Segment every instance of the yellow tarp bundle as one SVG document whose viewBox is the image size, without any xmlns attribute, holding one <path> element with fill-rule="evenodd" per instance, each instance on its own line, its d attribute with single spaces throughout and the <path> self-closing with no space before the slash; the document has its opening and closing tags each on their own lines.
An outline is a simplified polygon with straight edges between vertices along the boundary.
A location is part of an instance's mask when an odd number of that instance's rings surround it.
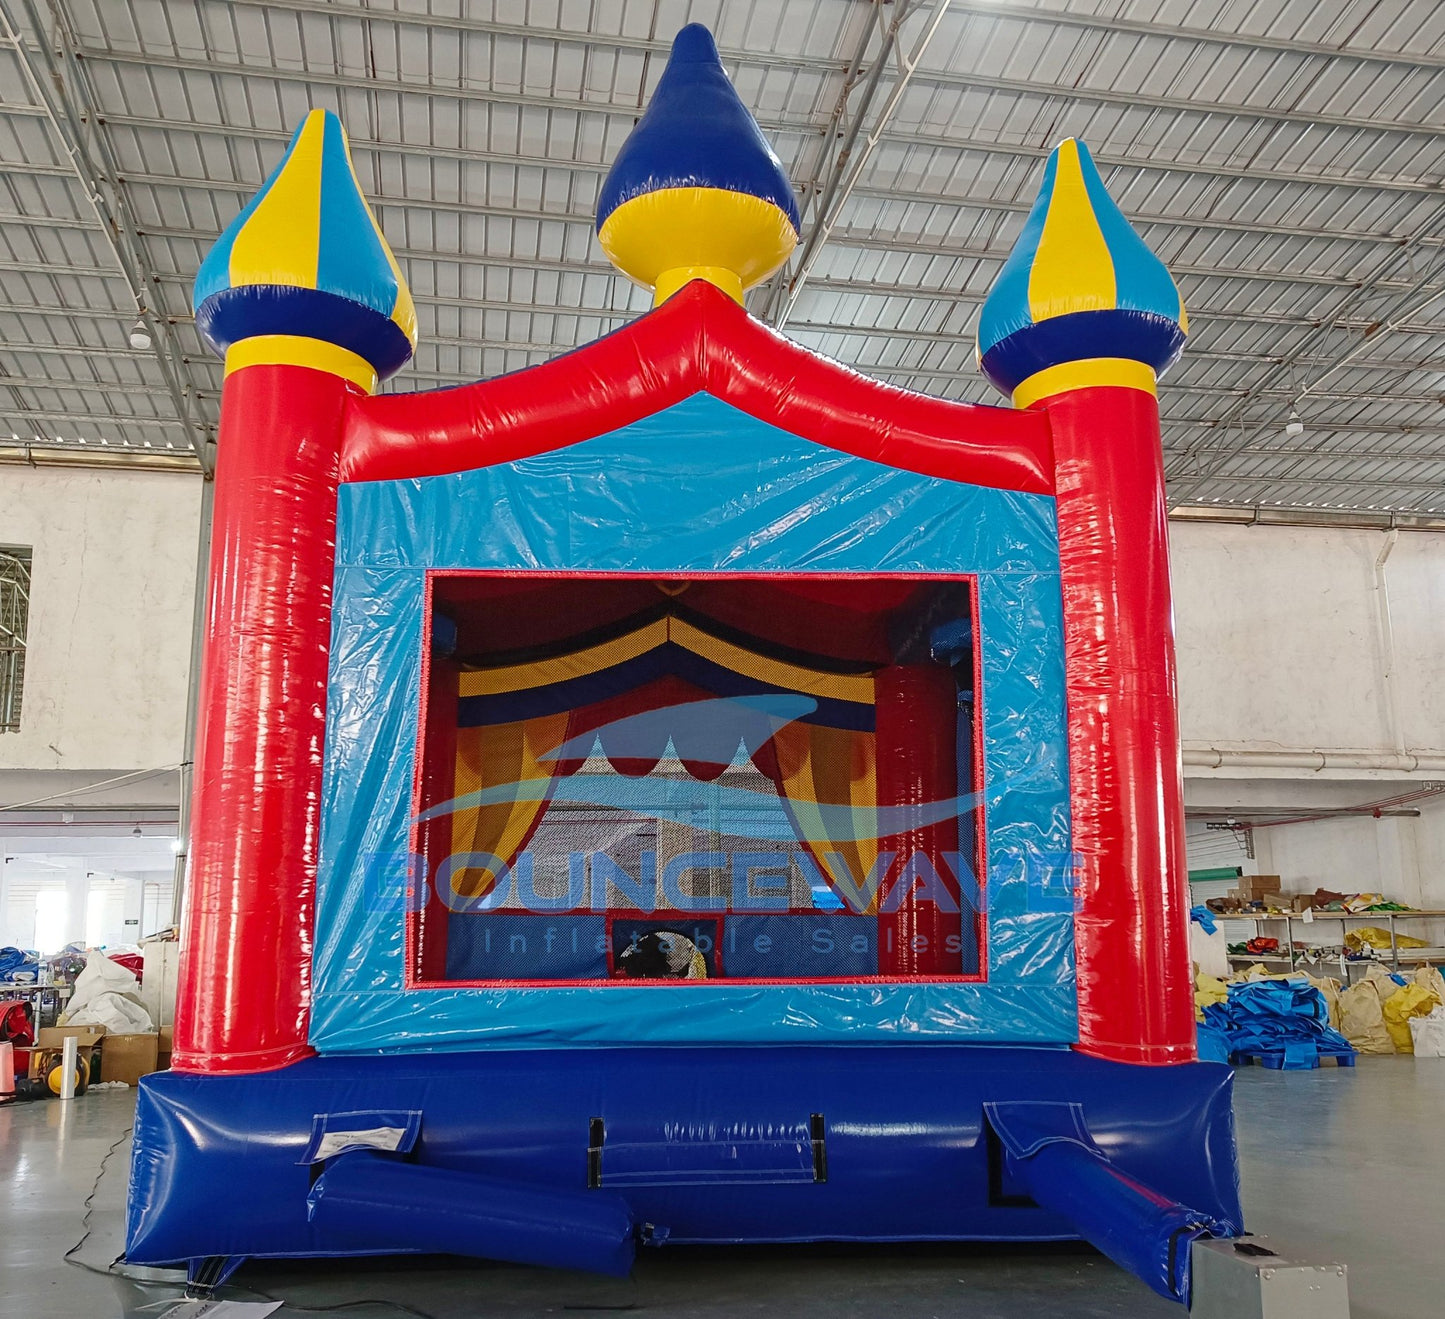
<svg viewBox="0 0 1445 1319">
<path fill-rule="evenodd" d="M 1425 964 L 1418 967 L 1411 978 L 1415 983 L 1419 984 L 1438 999 L 1445 1006 L 1445 978 L 1436 967 Z"/>
<path fill-rule="evenodd" d="M 1341 1032 L 1360 1053 L 1389 1054 L 1395 1052 L 1394 1041 L 1384 1021 L 1383 1002 L 1399 987 L 1381 968 L 1371 966 L 1363 979 L 1343 989 L 1339 996 Z"/>
<path fill-rule="evenodd" d="M 1204 1021 L 1204 1009 L 1211 1004 L 1227 1002 L 1228 992 L 1225 982 L 1215 977 L 1200 973 L 1195 977 L 1195 1016 L 1197 1021 Z"/>
<path fill-rule="evenodd" d="M 1428 1015 L 1434 1008 L 1441 1005 L 1441 1000 L 1416 980 L 1398 989 L 1383 1002 L 1382 1009 L 1383 1021 L 1397 1052 L 1411 1055 L 1414 1051 L 1409 1022 L 1412 1017 Z"/>
<path fill-rule="evenodd" d="M 1331 977 L 1317 977 L 1302 973 L 1323 996 L 1328 1009 L 1330 1026 L 1342 1033 L 1359 1052 L 1375 1054 L 1413 1053 L 1409 1023 L 1412 1018 L 1428 1015 L 1436 1006 L 1445 1006 L 1445 976 L 1431 965 L 1418 966 L 1407 985 L 1401 988 L 1383 967 L 1371 964 L 1361 980 L 1343 987 Z M 1194 998 L 1196 1019 L 1202 1021 L 1208 1004 L 1227 1001 L 1227 983 L 1210 976 L 1196 973 Z M 1231 982 L 1289 978 L 1283 973 L 1269 971 L 1263 964 L 1256 964 L 1229 978 Z"/>
<path fill-rule="evenodd" d="M 1435 1006 L 1445 1004 L 1445 980 L 1436 968 L 1426 965 L 1418 968 L 1405 986 L 1401 987 L 1381 967 L 1371 966 L 1363 979 L 1343 989 L 1339 994 L 1340 1030 L 1360 1052 L 1379 1054 L 1414 1052 L 1409 1022 L 1412 1017 L 1427 1015 Z"/>
<path fill-rule="evenodd" d="M 1392 945 L 1389 931 L 1380 927 L 1366 926 L 1348 931 L 1345 935 L 1345 943 L 1351 949 L 1358 952 L 1366 946 L 1379 950 L 1389 950 Z M 1402 934 L 1396 934 L 1395 945 L 1402 949 L 1428 947 L 1425 940 Z"/>
<path fill-rule="evenodd" d="M 1331 977 L 1316 977 L 1306 973 L 1306 977 L 1312 986 L 1320 991 L 1325 1000 L 1329 1016 L 1329 1025 L 1337 1031 L 1341 1031 L 1340 983 Z"/>
</svg>

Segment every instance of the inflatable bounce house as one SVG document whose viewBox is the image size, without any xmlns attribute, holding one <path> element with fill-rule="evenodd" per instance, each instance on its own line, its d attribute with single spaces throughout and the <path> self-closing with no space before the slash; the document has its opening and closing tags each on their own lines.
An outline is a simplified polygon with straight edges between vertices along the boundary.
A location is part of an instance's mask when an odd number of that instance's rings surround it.
<svg viewBox="0 0 1445 1319">
<path fill-rule="evenodd" d="M 968 406 L 887 387 L 791 343 L 746 313 L 743 292 L 784 264 L 798 236 L 799 210 L 787 178 L 727 79 L 708 32 L 683 30 L 653 99 L 601 188 L 597 236 L 615 265 L 656 292 L 655 308 L 618 331 L 545 364 L 458 389 L 376 395 L 414 350 L 409 290 L 357 184 L 340 123 L 312 111 L 277 169 L 204 260 L 195 291 L 197 326 L 226 361 L 175 1069 L 142 1082 L 131 1179 L 127 1259 L 215 1281 L 242 1258 L 438 1252 L 625 1274 L 640 1243 L 1088 1239 L 1167 1297 L 1188 1299 L 1191 1241 L 1242 1232 L 1227 1067 L 1195 1062 L 1164 495 L 1155 380 L 1180 352 L 1187 326 L 1174 282 L 1110 200 L 1083 144 L 1068 140 L 1050 156 L 1037 203 L 981 314 L 980 366 L 1013 407 Z"/>
</svg>

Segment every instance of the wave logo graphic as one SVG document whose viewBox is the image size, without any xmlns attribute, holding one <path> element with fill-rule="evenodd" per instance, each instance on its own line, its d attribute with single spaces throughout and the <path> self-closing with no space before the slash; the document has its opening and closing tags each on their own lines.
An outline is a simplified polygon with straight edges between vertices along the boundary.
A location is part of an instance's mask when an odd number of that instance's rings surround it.
<svg viewBox="0 0 1445 1319">
<path fill-rule="evenodd" d="M 419 813 L 412 823 L 486 806 L 546 802 L 580 808 L 615 809 L 689 825 L 700 811 L 715 812 L 729 821 L 728 834 L 773 842 L 799 842 L 797 829 L 773 792 L 690 779 L 644 778 L 606 774 L 581 774 L 506 783 L 453 798 Z M 652 761 L 661 757 L 734 767 L 783 728 L 818 709 L 816 701 L 800 694 L 710 700 L 668 706 L 627 717 L 567 740 L 537 755 L 541 763 L 578 762 L 604 754 L 610 759 Z M 790 800 L 795 812 L 805 812 L 810 825 L 808 843 L 835 844 L 874 841 L 958 816 L 977 807 L 982 794 L 971 793 L 925 803 L 885 807 L 832 803 L 794 796 Z"/>
<path fill-rule="evenodd" d="M 432 806 L 411 818 L 414 825 L 485 807 L 553 807 L 626 813 L 694 828 L 704 818 L 718 834 L 759 844 L 758 850 L 690 851 L 670 857 L 659 871 L 655 851 L 632 852 L 639 873 L 631 873 L 603 848 L 566 855 L 566 893 L 537 880 L 537 862 L 557 871 L 563 858 L 525 848 L 509 860 L 484 852 L 455 852 L 438 861 L 432 880 L 439 899 L 453 911 L 520 910 L 524 911 L 607 910 L 609 889 L 640 911 L 658 910 L 659 888 L 665 910 L 702 912 L 796 910 L 796 893 L 785 877 L 795 866 L 808 886 L 815 911 L 882 913 L 932 902 L 944 910 L 986 910 L 986 894 L 969 856 L 957 851 L 900 853 L 881 844 L 933 824 L 973 813 L 985 799 L 980 791 L 900 806 L 826 802 L 810 796 L 692 778 L 555 771 L 600 757 L 654 764 L 665 758 L 740 769 L 781 730 L 815 712 L 818 703 L 802 693 L 691 701 L 635 714 L 564 740 L 536 757 L 555 772 L 487 787 Z M 1020 858 L 995 855 L 990 862 L 996 884 L 1007 872 L 1028 882 L 1030 912 L 1075 908 L 1077 861 L 1070 852 L 1039 848 Z M 425 901 L 427 860 L 417 855 L 372 854 L 370 864 L 388 876 L 372 893 L 407 893 L 409 904 Z M 1050 765 L 1042 762 L 989 798 L 991 810 L 1010 792 L 1058 791 Z M 727 874 L 729 893 L 689 893 L 687 879 L 700 871 Z M 858 873 L 863 854 L 871 856 L 866 873 Z M 486 880 L 461 882 L 468 871 Z"/>
</svg>

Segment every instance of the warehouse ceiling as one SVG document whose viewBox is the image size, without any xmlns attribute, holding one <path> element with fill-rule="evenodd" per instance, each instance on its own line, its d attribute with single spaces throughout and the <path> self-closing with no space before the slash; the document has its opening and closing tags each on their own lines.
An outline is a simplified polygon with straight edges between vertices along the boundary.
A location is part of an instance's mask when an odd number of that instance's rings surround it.
<svg viewBox="0 0 1445 1319">
<path fill-rule="evenodd" d="M 432 388 L 518 369 L 591 339 L 645 310 L 649 299 L 605 263 L 591 228 L 598 185 L 661 73 L 671 36 L 688 20 L 712 26 L 729 70 L 790 173 L 803 204 L 805 238 L 784 277 L 752 293 L 748 306 L 804 344 L 897 385 L 960 399 L 996 402 L 973 365 L 977 309 L 1017 236 L 1051 146 L 1070 134 L 1087 141 L 1114 196 L 1176 275 L 1191 316 L 1190 346 L 1160 392 L 1172 499 L 1184 505 L 1408 516 L 1445 513 L 1445 4 L 1424 0 L 358 0 L 0 0 L 0 444 L 21 460 L 73 455 L 150 465 L 210 462 L 221 368 L 200 345 L 189 314 L 189 283 L 209 243 L 263 181 L 308 106 L 333 108 L 348 128 L 359 174 L 417 298 L 422 347 L 391 389 Z"/>
</svg>

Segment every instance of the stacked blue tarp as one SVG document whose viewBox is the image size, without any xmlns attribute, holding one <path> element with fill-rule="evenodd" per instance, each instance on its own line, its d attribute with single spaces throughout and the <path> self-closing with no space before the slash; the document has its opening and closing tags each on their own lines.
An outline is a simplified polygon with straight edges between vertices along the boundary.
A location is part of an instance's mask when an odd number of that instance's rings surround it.
<svg viewBox="0 0 1445 1319">
<path fill-rule="evenodd" d="M 1227 1064 L 1230 1060 L 1230 1049 L 1226 1031 L 1218 1027 L 1208 1024 L 1207 1021 L 1196 1025 L 1196 1042 L 1198 1061 Z"/>
<path fill-rule="evenodd" d="M 1257 1057 L 1269 1066 L 1291 1070 L 1316 1069 L 1322 1056 L 1351 1063 L 1356 1053 L 1346 1039 L 1329 1025 L 1328 1007 L 1322 993 L 1302 975 L 1239 982 L 1228 985 L 1228 1001 L 1205 1007 L 1203 1024 L 1199 1029 L 1201 1054 L 1221 1061 L 1220 1054 L 1231 1061 Z"/>
<path fill-rule="evenodd" d="M 38 972 L 38 958 L 34 953 L 11 946 L 0 947 L 0 980 L 12 980 L 17 974 Z"/>
</svg>

